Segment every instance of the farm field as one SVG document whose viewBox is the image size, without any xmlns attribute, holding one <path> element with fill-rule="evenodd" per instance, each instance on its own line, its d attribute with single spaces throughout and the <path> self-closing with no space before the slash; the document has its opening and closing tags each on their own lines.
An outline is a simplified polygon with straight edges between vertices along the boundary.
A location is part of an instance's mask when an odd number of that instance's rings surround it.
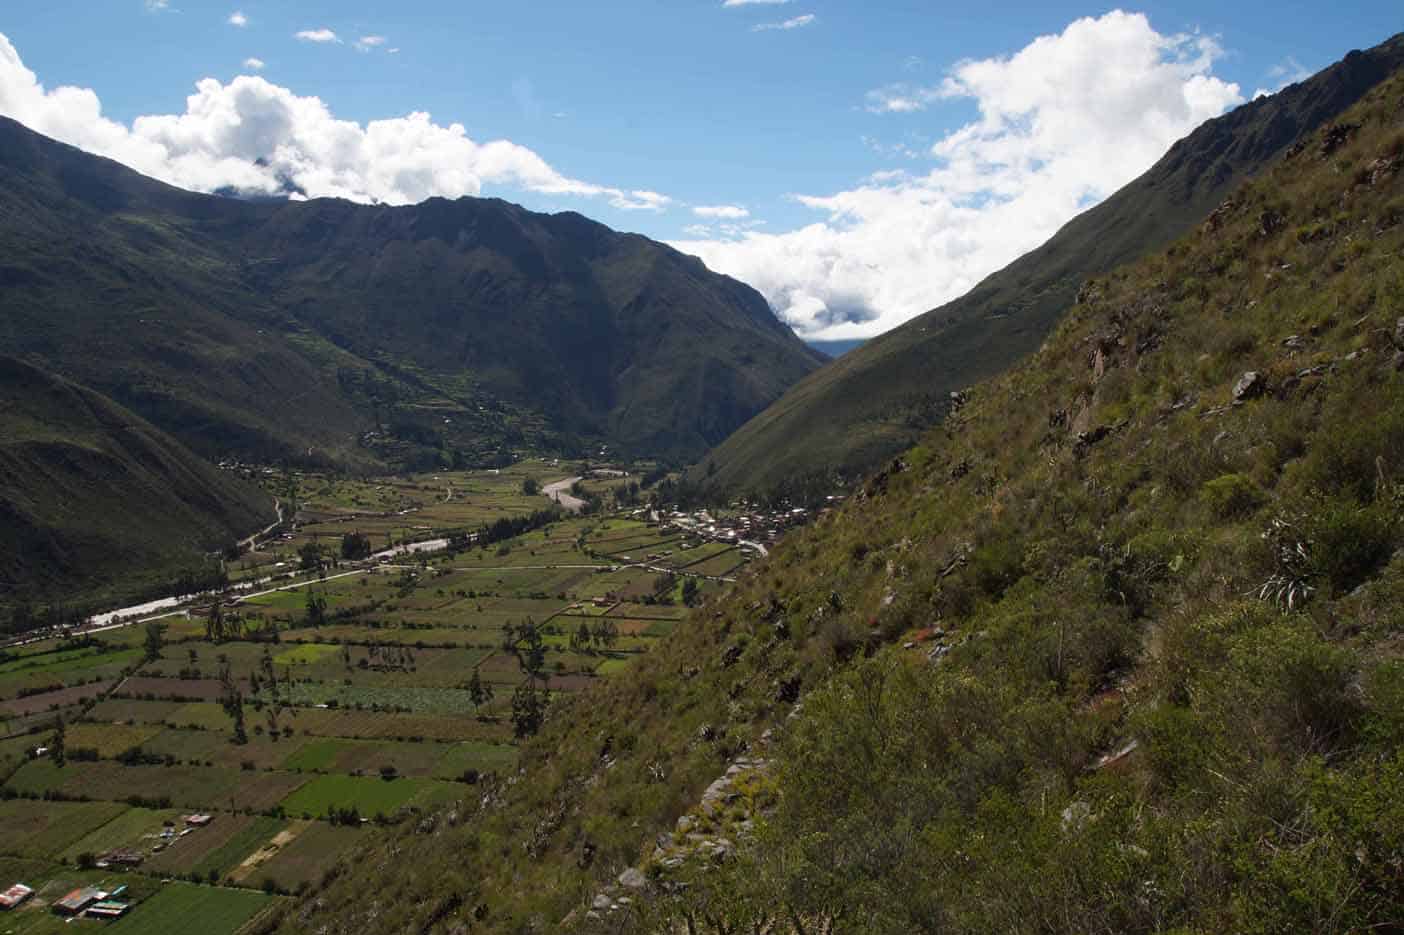
<svg viewBox="0 0 1404 935">
<path fill-rule="evenodd" d="M 570 476 L 570 469 L 529 461 L 497 473 L 454 473 L 365 481 L 306 476 L 268 481 L 282 502 L 298 504 L 297 519 L 276 538 L 228 567 L 232 579 L 266 582 L 162 620 L 10 648 L 0 658 L 0 868 L 30 860 L 34 879 L 72 881 L 106 854 L 136 853 L 142 862 L 117 878 L 141 880 L 140 904 L 116 927 L 123 932 L 177 932 L 183 913 L 198 912 L 210 932 L 234 931 L 269 903 L 268 893 L 291 893 L 326 873 L 382 821 L 398 822 L 446 802 L 477 797 L 483 777 L 507 775 L 516 765 L 514 697 L 547 704 L 552 696 L 576 692 L 629 665 L 687 616 L 682 598 L 702 597 L 745 560 L 735 548 L 626 518 L 550 514 L 546 498 L 522 492 L 526 477 L 544 483 Z M 375 550 L 481 530 L 494 523 L 510 533 L 453 551 L 406 552 L 359 564 L 340 560 L 343 536 L 363 534 Z M 297 571 L 307 555 L 321 555 L 322 569 L 299 570 L 302 580 L 265 580 Z M 613 479 L 590 485 L 593 493 L 627 492 L 627 480 Z M 209 825 L 186 827 L 188 815 L 211 815 Z M 27 923 L 49 932 L 48 912 Z"/>
</svg>

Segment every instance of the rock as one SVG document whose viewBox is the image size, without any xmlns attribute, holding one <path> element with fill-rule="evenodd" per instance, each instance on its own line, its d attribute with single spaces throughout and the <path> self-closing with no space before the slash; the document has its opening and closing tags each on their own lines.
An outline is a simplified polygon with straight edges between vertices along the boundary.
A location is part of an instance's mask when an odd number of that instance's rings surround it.
<svg viewBox="0 0 1404 935">
<path fill-rule="evenodd" d="M 1282 342 L 1282 346 L 1286 349 L 1293 351 L 1301 350 L 1305 348 L 1306 344 L 1305 340 L 1298 335 L 1291 335 Z"/>
<path fill-rule="evenodd" d="M 630 867 L 621 873 L 618 879 L 619 885 L 632 890 L 639 890 L 647 887 L 647 879 L 643 873 L 635 867 Z"/>
<path fill-rule="evenodd" d="M 610 897 L 602 893 L 596 895 L 592 903 L 593 910 L 608 910 L 612 904 Z"/>
<path fill-rule="evenodd" d="M 1395 345 L 1404 350 L 1404 316 L 1397 320 L 1393 336 Z"/>
<path fill-rule="evenodd" d="M 1393 368 L 1397 371 L 1404 371 L 1404 350 L 1396 352 L 1392 359 Z"/>
<path fill-rule="evenodd" d="M 681 835 L 686 835 L 691 831 L 695 824 L 694 820 L 691 816 L 685 815 L 677 819 L 676 828 L 677 833 Z"/>
<path fill-rule="evenodd" d="M 1259 372 L 1249 371 L 1243 374 L 1233 388 L 1233 398 L 1236 403 L 1245 401 L 1256 397 L 1262 393 L 1265 388 L 1265 380 Z"/>
<path fill-rule="evenodd" d="M 1075 801 L 1065 808 L 1061 814 L 1063 830 L 1079 830 L 1091 816 L 1091 807 L 1086 801 Z"/>
</svg>

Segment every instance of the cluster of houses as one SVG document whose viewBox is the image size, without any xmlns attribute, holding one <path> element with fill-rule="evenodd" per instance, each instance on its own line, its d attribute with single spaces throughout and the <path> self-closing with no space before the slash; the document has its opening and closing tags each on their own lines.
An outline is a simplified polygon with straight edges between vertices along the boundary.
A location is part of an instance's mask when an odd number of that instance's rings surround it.
<svg viewBox="0 0 1404 935">
<path fill-rule="evenodd" d="M 121 886 L 110 892 L 94 886 L 83 886 L 75 889 L 52 903 L 52 911 L 57 915 L 72 918 L 81 916 L 101 920 L 118 920 L 131 909 L 131 902 L 121 898 L 126 891 L 126 886 Z M 34 896 L 34 889 L 21 883 L 16 883 L 0 894 L 0 910 L 8 911 L 17 909 Z"/>
<path fill-rule="evenodd" d="M 70 917 L 84 916 L 102 920 L 112 920 L 119 919 L 131 909 L 131 902 L 119 898 L 125 893 L 126 887 L 122 885 L 110 893 L 97 887 L 88 886 L 76 889 L 55 902 L 52 907 L 55 914 Z"/>
<path fill-rule="evenodd" d="M 709 510 L 661 512 L 657 510 L 639 510 L 634 514 L 664 529 L 674 528 L 706 540 L 727 543 L 751 548 L 765 555 L 768 546 L 777 541 L 787 530 L 806 524 L 814 517 L 813 511 L 800 507 L 771 509 L 763 509 L 753 504 L 739 502 L 734 513 L 715 517 Z M 830 497 L 832 507 L 840 498 Z"/>
<path fill-rule="evenodd" d="M 57 915 L 69 918 L 82 917 L 109 921 L 121 918 L 132 908 L 132 901 L 122 898 L 128 888 L 124 884 L 109 892 L 97 886 L 82 886 L 74 889 L 51 904 L 52 911 Z M 148 836 L 160 839 L 151 850 L 158 851 L 214 821 L 210 814 L 192 814 L 183 817 L 184 828 L 165 827 L 159 834 Z M 142 851 L 129 848 L 119 848 L 105 854 L 97 860 L 95 866 L 100 869 L 130 869 L 140 866 L 146 856 Z M 22 883 L 16 883 L 0 894 L 0 911 L 16 910 L 34 896 L 34 889 Z"/>
</svg>

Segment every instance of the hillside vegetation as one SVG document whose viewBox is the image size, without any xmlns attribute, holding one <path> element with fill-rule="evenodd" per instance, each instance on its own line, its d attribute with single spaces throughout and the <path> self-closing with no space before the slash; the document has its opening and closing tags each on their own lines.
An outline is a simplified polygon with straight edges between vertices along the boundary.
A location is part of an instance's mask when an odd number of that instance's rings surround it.
<svg viewBox="0 0 1404 935">
<path fill-rule="evenodd" d="M 76 597 L 123 596 L 164 582 L 203 562 L 205 553 L 225 547 L 275 520 L 272 499 L 255 485 L 213 467 L 147 422 L 100 395 L 26 363 L 0 355 L 0 606 L 20 599 L 71 604 Z"/>
<path fill-rule="evenodd" d="M 720 445 L 688 477 L 714 496 L 743 491 L 763 492 L 832 488 L 833 480 L 859 477 L 909 446 L 948 411 L 951 393 L 999 373 L 1037 349 L 1074 299 L 1082 281 L 1161 248 L 1199 223 L 1229 192 L 1276 160 L 1302 134 L 1311 132 L 1342 112 L 1404 61 L 1403 34 L 1365 52 L 1356 52 L 1310 79 L 1205 123 L 1175 146 L 1145 174 L 1065 226 L 1048 242 L 988 278 L 967 294 L 872 340 L 809 376 Z"/>
<path fill-rule="evenodd" d="M 1046 343 L 1023 365 L 974 389 L 953 417 L 865 483 L 844 506 L 788 539 L 725 596 L 703 606 L 649 657 L 601 688 L 559 705 L 513 775 L 342 863 L 267 928 L 290 932 L 465 931 L 1250 932 L 1392 930 L 1404 901 L 1404 636 L 1404 555 L 1400 551 L 1404 489 L 1404 76 L 1395 75 L 1329 126 L 1303 137 L 1277 166 L 1231 196 L 1199 228 L 1161 253 L 1088 282 Z M 701 795 L 732 763 L 738 768 L 725 799 Z"/>
<path fill-rule="evenodd" d="M 206 456 L 365 468 L 505 463 L 513 446 L 580 456 L 607 444 L 616 453 L 684 460 L 698 457 L 820 363 L 749 286 L 707 271 L 700 262 L 640 236 L 620 234 L 576 214 L 539 215 L 495 199 L 434 199 L 409 207 L 366 206 L 333 200 L 255 203 L 179 191 L 0 119 L 0 352 L 31 358 L 114 399 Z"/>
</svg>

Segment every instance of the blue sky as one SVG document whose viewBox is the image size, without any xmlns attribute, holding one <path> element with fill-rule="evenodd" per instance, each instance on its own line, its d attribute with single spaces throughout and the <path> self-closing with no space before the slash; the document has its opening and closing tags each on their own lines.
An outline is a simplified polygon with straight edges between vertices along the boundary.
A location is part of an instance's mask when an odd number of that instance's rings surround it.
<svg viewBox="0 0 1404 935">
<path fill-rule="evenodd" d="M 1073 3 L 1001 3 L 979 7 L 912 0 L 863 0 L 532 2 L 180 0 L 48 0 L 6 5 L 0 24 L 18 62 L 0 74 L 0 112 L 193 189 L 258 182 L 236 165 L 252 142 L 216 140 L 194 118 L 142 130 L 137 118 L 186 114 L 198 80 L 212 78 L 199 107 L 236 107 L 246 128 L 256 108 L 275 103 L 289 128 L 306 98 L 319 98 L 325 117 L 359 124 L 426 111 L 437 129 L 459 123 L 474 146 L 502 139 L 515 145 L 465 154 L 442 135 L 387 152 L 410 135 L 395 125 L 365 164 L 308 169 L 307 192 L 410 202 L 428 193 L 498 195 L 540 210 L 578 210 L 613 226 L 672 241 L 760 287 L 780 313 L 808 337 L 866 337 L 964 290 L 1146 167 L 1175 138 L 1204 118 L 1404 29 L 1397 3 L 1144 3 L 1120 8 Z M 418 174 L 373 182 L 359 176 L 406 159 Z M 259 76 L 269 88 L 235 98 L 225 92 L 237 75 Z M 1021 136 L 1028 123 L 1070 128 L 1039 143 Z M 1094 183 L 1056 167 L 1108 162 Z M 55 98 L 60 85 L 91 90 L 97 101 Z M 1124 48 L 1130 64 L 1099 76 L 1100 63 L 1118 61 Z M 1068 89 L 1056 99 L 1035 93 L 1049 85 Z M 289 163 L 304 167 L 322 156 L 301 154 Z M 1110 115 L 1096 113 L 1105 88 Z M 1018 60 L 1040 36 L 1051 40 Z M 27 70 L 43 90 L 25 87 Z M 461 178 L 455 161 L 473 163 Z M 915 246 L 898 242 L 911 229 Z"/>
</svg>

